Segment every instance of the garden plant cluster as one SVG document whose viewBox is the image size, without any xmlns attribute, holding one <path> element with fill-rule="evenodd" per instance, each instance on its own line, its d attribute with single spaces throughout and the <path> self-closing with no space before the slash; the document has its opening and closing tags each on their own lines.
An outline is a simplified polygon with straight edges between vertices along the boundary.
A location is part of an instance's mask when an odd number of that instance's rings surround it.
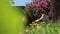
<svg viewBox="0 0 60 34">
<path fill-rule="evenodd" d="M 32 21 L 31 25 L 30 23 L 29 26 L 26 27 L 24 31 L 25 34 L 60 34 L 59 30 L 60 32 L 60 23 L 58 22 L 53 22 L 51 19 L 51 22 L 47 24 L 43 21 L 41 22 L 36 23 Z M 40 12 L 45 14 L 49 16 L 50 8 L 50 6 L 51 0 L 32 0 L 32 2 L 27 4 L 26 3 L 25 9 L 29 16 L 31 17 L 35 17 L 39 18 Z"/>
</svg>

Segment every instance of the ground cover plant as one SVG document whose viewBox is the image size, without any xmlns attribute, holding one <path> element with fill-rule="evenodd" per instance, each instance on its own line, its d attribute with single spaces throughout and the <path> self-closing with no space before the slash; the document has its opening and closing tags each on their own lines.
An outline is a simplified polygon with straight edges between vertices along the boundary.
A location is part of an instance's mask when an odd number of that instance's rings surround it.
<svg viewBox="0 0 60 34">
<path fill-rule="evenodd" d="M 60 22 L 48 23 L 47 25 L 45 22 L 41 22 L 37 24 L 38 23 L 31 22 L 33 23 L 29 25 L 31 26 L 27 26 L 24 31 L 25 34 L 60 34 Z"/>
</svg>

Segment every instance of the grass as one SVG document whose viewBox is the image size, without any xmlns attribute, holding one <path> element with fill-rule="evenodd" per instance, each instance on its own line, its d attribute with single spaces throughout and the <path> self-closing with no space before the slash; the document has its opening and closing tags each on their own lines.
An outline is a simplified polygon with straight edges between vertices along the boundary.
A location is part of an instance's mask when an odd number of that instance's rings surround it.
<svg viewBox="0 0 60 34">
<path fill-rule="evenodd" d="M 29 25 L 31 26 L 26 27 L 25 31 L 23 32 L 26 34 L 60 34 L 60 22 L 48 23 L 47 25 L 45 22 L 41 22 L 37 24 L 33 23 Z M 35 24 L 35 25 L 34 26 L 34 24 Z"/>
</svg>

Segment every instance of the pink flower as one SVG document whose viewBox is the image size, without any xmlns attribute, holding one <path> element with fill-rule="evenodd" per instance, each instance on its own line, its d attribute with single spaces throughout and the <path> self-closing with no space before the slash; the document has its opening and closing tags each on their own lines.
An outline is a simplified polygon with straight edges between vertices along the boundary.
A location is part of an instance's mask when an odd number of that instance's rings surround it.
<svg viewBox="0 0 60 34">
<path fill-rule="evenodd" d="M 51 0 L 32 0 L 32 2 L 27 4 L 25 8 L 26 8 L 28 11 L 31 6 L 34 10 L 37 9 L 42 8 L 40 9 L 42 13 L 45 13 L 50 11 L 50 4 Z"/>
</svg>

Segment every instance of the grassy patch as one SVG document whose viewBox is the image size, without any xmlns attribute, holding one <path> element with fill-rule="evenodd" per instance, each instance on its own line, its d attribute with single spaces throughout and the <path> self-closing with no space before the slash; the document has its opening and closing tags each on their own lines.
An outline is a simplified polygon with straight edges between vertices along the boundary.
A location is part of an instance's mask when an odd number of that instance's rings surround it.
<svg viewBox="0 0 60 34">
<path fill-rule="evenodd" d="M 47 24 L 43 22 L 41 22 L 37 24 L 34 23 L 30 24 L 30 28 L 29 26 L 25 29 L 24 33 L 25 31 L 25 34 L 60 34 L 60 22 L 49 23 Z M 35 25 L 34 26 L 34 24 L 35 24 Z"/>
</svg>

